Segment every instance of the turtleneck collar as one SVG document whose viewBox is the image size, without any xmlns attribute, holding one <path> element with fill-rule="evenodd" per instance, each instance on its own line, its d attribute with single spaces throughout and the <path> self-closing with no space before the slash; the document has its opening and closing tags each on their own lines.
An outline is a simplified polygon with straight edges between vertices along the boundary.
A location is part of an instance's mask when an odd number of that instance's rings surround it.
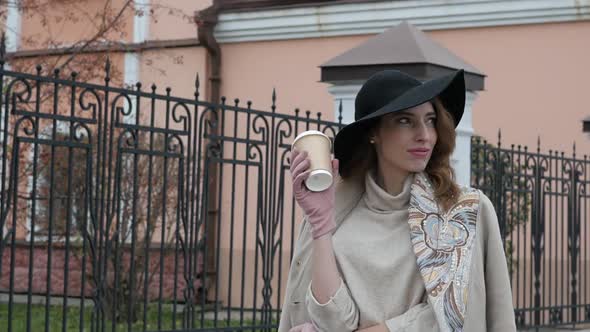
<svg viewBox="0 0 590 332">
<path fill-rule="evenodd" d="M 411 174 L 405 179 L 402 190 L 399 194 L 394 196 L 390 194 L 384 189 L 379 186 L 376 181 L 374 172 L 371 171 L 367 173 L 365 181 L 365 188 L 366 192 L 364 196 L 365 202 L 370 209 L 381 213 L 385 213 L 400 210 L 407 209 L 409 205 L 411 190 L 414 174 Z"/>
</svg>

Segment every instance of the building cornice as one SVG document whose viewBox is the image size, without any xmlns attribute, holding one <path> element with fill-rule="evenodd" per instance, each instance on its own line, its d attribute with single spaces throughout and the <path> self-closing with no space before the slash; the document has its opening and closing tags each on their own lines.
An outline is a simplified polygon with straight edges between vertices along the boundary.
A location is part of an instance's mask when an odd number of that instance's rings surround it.
<svg viewBox="0 0 590 332">
<path fill-rule="evenodd" d="M 310 38 L 372 34 L 380 33 L 402 21 L 407 21 L 423 30 L 432 30 L 500 26 L 590 20 L 590 2 L 575 0 L 410 0 L 328 4 L 322 3 L 304 7 L 259 9 L 250 11 L 222 12 L 219 17 L 219 22 L 215 30 L 216 39 L 221 43 Z"/>
<path fill-rule="evenodd" d="M 164 40 L 150 40 L 139 43 L 115 43 L 111 42 L 100 45 L 95 45 L 83 49 L 79 47 L 61 47 L 45 49 L 22 50 L 14 52 L 7 52 L 7 59 L 26 58 L 32 58 L 42 56 L 52 56 L 67 55 L 77 53 L 93 53 L 110 52 L 114 53 L 123 52 L 140 52 L 149 50 L 175 48 L 196 47 L 201 46 L 197 38 L 186 38 L 188 39 Z"/>
</svg>

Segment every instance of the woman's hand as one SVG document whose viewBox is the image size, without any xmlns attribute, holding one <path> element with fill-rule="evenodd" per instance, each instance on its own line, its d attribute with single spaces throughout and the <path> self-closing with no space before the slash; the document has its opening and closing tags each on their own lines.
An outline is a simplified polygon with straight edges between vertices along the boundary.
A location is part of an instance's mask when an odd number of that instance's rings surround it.
<svg viewBox="0 0 590 332">
<path fill-rule="evenodd" d="M 293 190 L 294 197 L 298 204 L 302 209 L 312 227 L 312 237 L 316 239 L 332 231 L 335 227 L 334 215 L 335 187 L 334 182 L 327 190 L 320 192 L 315 192 L 311 191 L 306 187 L 304 182 L 309 176 L 311 172 L 309 169 L 310 165 L 310 161 L 307 157 L 307 151 L 300 152 L 293 148 L 291 152 L 291 158 L 290 171 L 292 176 Z M 332 173 L 335 179 L 338 169 L 338 160 L 334 159 L 332 162 Z"/>
</svg>

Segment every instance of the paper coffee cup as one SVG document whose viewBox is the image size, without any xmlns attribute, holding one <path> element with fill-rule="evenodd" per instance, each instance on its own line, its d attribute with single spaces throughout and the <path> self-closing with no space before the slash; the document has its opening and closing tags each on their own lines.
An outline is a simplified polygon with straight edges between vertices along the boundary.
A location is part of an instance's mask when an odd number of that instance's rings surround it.
<svg viewBox="0 0 590 332">
<path fill-rule="evenodd" d="M 328 136 L 319 131 L 311 130 L 300 133 L 294 140 L 293 145 L 298 151 L 306 151 L 311 163 L 310 168 L 311 172 L 309 177 L 304 183 L 309 190 L 317 192 L 326 190 L 331 186 L 333 179 L 331 163 L 331 142 Z"/>
</svg>

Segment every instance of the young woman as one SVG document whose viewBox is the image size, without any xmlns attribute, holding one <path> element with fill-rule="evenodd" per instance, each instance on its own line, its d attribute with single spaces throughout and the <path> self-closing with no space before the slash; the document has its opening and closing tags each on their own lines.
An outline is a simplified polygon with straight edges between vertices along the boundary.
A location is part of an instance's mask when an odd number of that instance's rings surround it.
<svg viewBox="0 0 590 332">
<path fill-rule="evenodd" d="M 459 187 L 455 182 L 449 159 L 455 145 L 455 128 L 462 116 L 465 102 L 464 74 L 462 70 L 443 77 L 423 82 L 398 71 L 388 70 L 373 75 L 362 87 L 355 100 L 355 122 L 344 127 L 335 137 L 333 171 L 341 177 L 325 192 L 310 192 L 303 183 L 309 175 L 310 164 L 305 152 L 293 150 L 291 154 L 291 170 L 294 196 L 305 215 L 294 253 L 278 332 L 317 331 L 338 332 L 357 331 L 516 331 L 508 272 L 496 215 L 490 200 L 478 190 Z"/>
</svg>

